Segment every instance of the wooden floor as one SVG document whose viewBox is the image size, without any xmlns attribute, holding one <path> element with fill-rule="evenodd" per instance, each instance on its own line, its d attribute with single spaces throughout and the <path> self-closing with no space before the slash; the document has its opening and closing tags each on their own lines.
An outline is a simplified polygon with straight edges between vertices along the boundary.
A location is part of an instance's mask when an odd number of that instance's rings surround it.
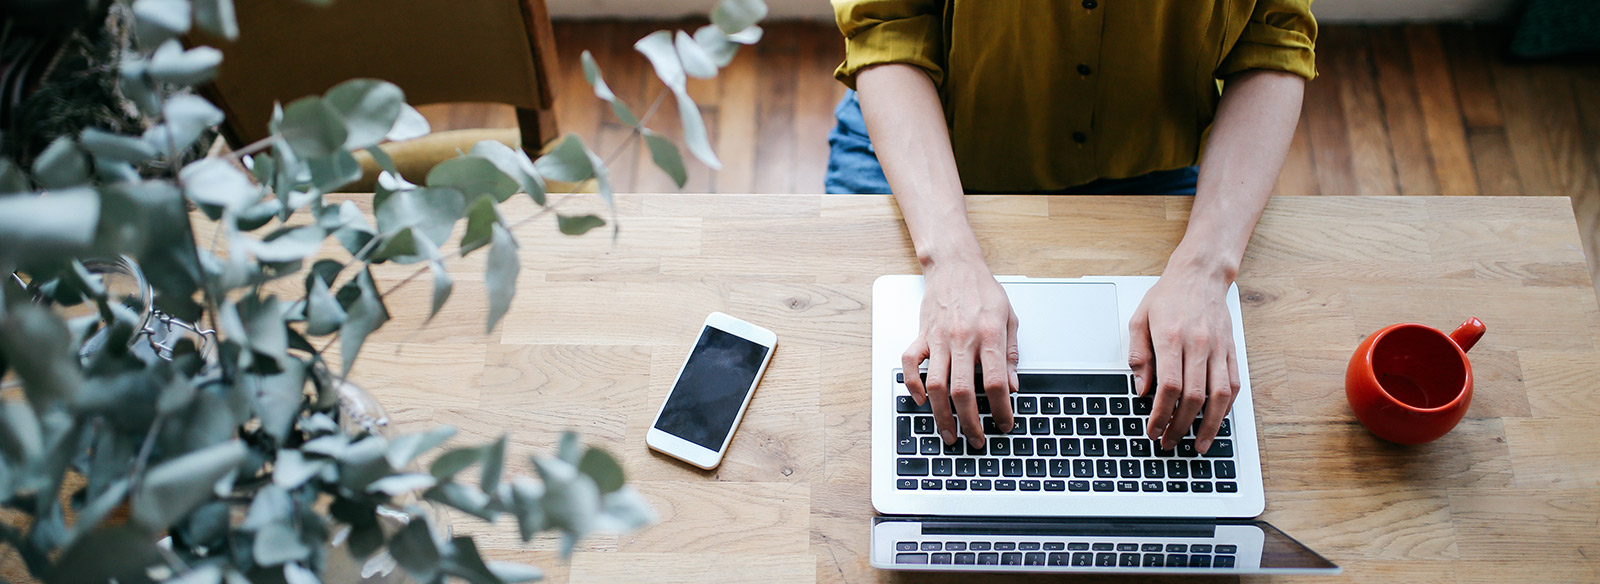
<svg viewBox="0 0 1600 584">
<path fill-rule="evenodd" d="M 1283 195 L 1561 195 L 1572 197 L 1593 273 L 1600 246 L 1600 61 L 1522 64 L 1505 56 L 1506 32 L 1488 27 L 1418 25 L 1414 26 L 1324 26 L 1318 44 L 1319 78 L 1308 86 L 1302 118 L 1276 191 Z M 691 85 L 725 167 L 719 173 L 693 164 L 685 191 L 723 193 L 822 193 L 833 107 L 844 90 L 830 75 L 842 56 L 842 40 L 834 27 L 824 23 L 772 23 L 760 45 L 741 54 L 717 79 Z M 657 28 L 693 28 L 697 23 L 556 22 L 555 28 L 561 63 L 556 114 L 563 131 L 581 134 L 604 156 L 616 150 L 628 134 L 603 103 L 593 98 L 577 64 L 583 50 L 593 52 L 614 92 L 642 112 L 662 87 L 630 43 Z M 671 192 L 676 187 L 652 166 L 641 145 L 631 144 L 613 161 L 613 180 L 621 192 Z M 515 116 L 508 107 L 468 104 L 424 108 L 436 129 L 515 126 Z M 650 125 L 666 134 L 677 136 L 676 116 L 662 114 Z"/>
</svg>

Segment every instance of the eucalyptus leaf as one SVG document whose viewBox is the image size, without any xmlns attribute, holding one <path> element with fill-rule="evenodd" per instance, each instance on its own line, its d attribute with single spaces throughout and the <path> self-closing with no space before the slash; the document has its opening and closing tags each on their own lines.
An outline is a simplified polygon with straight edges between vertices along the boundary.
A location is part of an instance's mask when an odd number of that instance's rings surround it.
<svg viewBox="0 0 1600 584">
<path fill-rule="evenodd" d="M 388 442 L 381 435 L 370 435 L 342 449 L 337 458 L 340 465 L 339 481 L 342 486 L 357 491 L 364 491 L 368 485 L 393 473 L 394 469 L 388 465 L 386 457 Z"/>
<path fill-rule="evenodd" d="M 157 154 L 156 150 L 140 138 L 115 134 L 91 127 L 84 129 L 79 138 L 84 148 L 96 157 L 102 159 L 139 163 L 154 158 Z"/>
<path fill-rule="evenodd" d="M 519 150 L 515 150 L 498 141 L 492 140 L 484 140 L 475 144 L 470 151 L 470 155 L 488 160 L 499 172 L 512 179 L 520 190 L 530 193 L 543 192 L 543 185 L 534 169 L 530 160 Z M 496 197 L 503 202 L 504 198 Z M 470 199 L 471 193 L 467 192 Z"/>
<path fill-rule="evenodd" d="M 698 107 L 688 95 L 685 90 L 678 89 L 673 92 L 679 110 L 684 138 L 691 153 L 703 163 L 713 169 L 721 169 L 720 161 L 712 148 L 704 122 Z"/>
<path fill-rule="evenodd" d="M 685 72 L 689 77 L 704 79 L 714 78 L 718 72 L 718 66 L 712 56 L 687 33 L 681 30 L 676 32 L 675 39 L 675 49 Z"/>
<path fill-rule="evenodd" d="M 732 60 L 737 53 L 739 47 L 737 43 L 733 42 L 728 35 L 714 25 L 706 25 L 696 30 L 692 39 L 703 49 L 717 67 L 726 67 Z"/>
<path fill-rule="evenodd" d="M 504 466 L 504 460 L 507 438 L 503 434 L 499 439 L 484 447 L 480 477 L 480 487 L 484 493 L 492 493 L 497 491 Z"/>
<path fill-rule="evenodd" d="M 77 362 L 77 356 L 70 346 L 70 333 L 62 322 L 48 309 L 35 304 L 12 306 L 0 320 L 0 347 L 13 370 L 22 379 L 24 394 L 38 412 L 56 403 L 70 401 L 84 383 Z"/>
<path fill-rule="evenodd" d="M 656 513 L 646 499 L 631 486 L 625 486 L 617 490 L 606 494 L 602 498 L 601 509 L 595 526 L 597 530 L 620 532 L 635 530 L 654 523 L 659 519 Z"/>
<path fill-rule="evenodd" d="M 446 187 L 460 191 L 467 199 L 482 194 L 492 194 L 497 200 L 503 202 L 520 189 L 521 183 L 512 176 L 503 171 L 490 159 L 477 155 L 467 155 L 443 161 L 433 167 L 427 175 L 425 182 L 429 187 Z"/>
<path fill-rule="evenodd" d="M 201 46 L 185 51 L 178 39 L 169 39 L 161 44 L 151 56 L 148 65 L 147 72 L 150 77 L 158 81 L 184 86 L 193 86 L 208 82 L 214 78 L 223 56 L 221 52 L 211 47 Z"/>
<path fill-rule="evenodd" d="M 77 539 L 53 562 L 43 580 L 49 582 L 67 583 L 120 581 L 131 582 L 145 581 L 145 569 L 162 561 L 161 549 L 157 547 L 155 538 L 135 525 L 124 524 L 97 529 Z"/>
<path fill-rule="evenodd" d="M 563 431 L 558 441 L 557 454 L 558 459 L 564 461 L 570 465 L 578 465 L 584 450 L 581 444 L 577 433 L 570 431 Z"/>
<path fill-rule="evenodd" d="M 440 445 L 456 434 L 456 429 L 451 426 L 440 426 L 424 432 L 405 435 L 395 438 L 390 441 L 388 450 L 385 455 L 390 466 L 397 468 L 402 468 L 413 460 L 419 455 Z"/>
<path fill-rule="evenodd" d="M 101 198 L 95 191 L 86 188 L 53 192 L 42 196 L 20 196 L 0 197 L 0 268 L 11 267 L 2 271 L 7 273 L 21 265 L 54 263 L 86 251 L 93 242 L 99 221 Z"/>
<path fill-rule="evenodd" d="M 744 30 L 754 25 L 767 16 L 768 8 L 763 0 L 721 0 L 711 14 L 711 19 L 713 23 L 726 33 L 733 34 Z"/>
<path fill-rule="evenodd" d="M 360 179 L 362 170 L 359 163 L 351 152 L 340 149 L 329 156 L 311 159 L 306 162 L 307 169 L 310 170 L 312 186 L 321 193 L 334 192 Z"/>
<path fill-rule="evenodd" d="M 620 122 L 629 126 L 639 126 L 639 121 L 625 102 L 616 96 L 605 81 L 597 63 L 590 52 L 586 50 L 581 54 L 581 62 L 586 80 L 593 88 L 595 96 L 609 103 Z"/>
<path fill-rule="evenodd" d="M 250 177 L 226 160 L 219 158 L 206 158 L 186 165 L 178 174 L 185 196 L 196 203 L 221 207 L 229 211 L 236 212 L 256 204 L 262 195 L 262 189 L 251 182 Z"/>
<path fill-rule="evenodd" d="M 294 513 L 294 503 L 287 489 L 279 485 L 268 485 L 255 492 L 255 495 L 251 501 L 244 521 L 241 525 L 242 529 L 249 532 L 256 532 L 274 524 L 289 521 Z"/>
<path fill-rule="evenodd" d="M 363 269 L 354 280 L 341 288 L 338 296 L 347 313 L 347 318 L 340 330 L 341 354 L 343 371 L 348 374 L 367 336 L 388 321 L 390 317 L 376 288 L 369 269 Z"/>
<path fill-rule="evenodd" d="M 438 314 L 453 291 L 453 280 L 440 261 L 429 262 L 429 267 L 433 277 L 433 287 L 432 300 L 429 314 L 425 322 L 430 321 Z"/>
<path fill-rule="evenodd" d="M 758 43 L 764 35 L 764 30 L 759 26 L 753 25 L 743 30 L 727 36 L 733 42 L 744 45 L 752 45 Z"/>
<path fill-rule="evenodd" d="M 490 243 L 493 233 L 493 225 L 504 225 L 499 215 L 493 197 L 489 195 L 482 195 L 476 199 L 466 211 L 467 221 L 467 226 L 461 240 L 459 254 L 464 256 Z"/>
<path fill-rule="evenodd" d="M 307 317 L 306 334 L 317 336 L 327 335 L 339 330 L 346 318 L 346 313 L 333 296 L 326 282 L 319 278 L 313 278 L 312 288 L 307 294 L 306 319 Z"/>
<path fill-rule="evenodd" d="M 287 357 L 280 360 L 284 365 L 282 371 L 274 374 L 253 376 L 255 381 L 253 397 L 263 430 L 281 445 L 290 433 L 303 401 L 306 368 L 302 362 L 293 357 Z"/>
<path fill-rule="evenodd" d="M 455 223 L 461 216 L 465 203 L 465 198 L 460 191 L 450 188 L 429 188 L 401 191 L 395 193 L 377 207 L 376 214 L 378 229 L 381 233 L 390 234 L 406 227 L 415 227 L 432 242 L 442 242 L 448 239 Z"/>
<path fill-rule="evenodd" d="M 490 570 L 479 555 L 475 543 L 471 537 L 462 536 L 451 539 L 451 553 L 445 558 L 445 570 L 449 573 L 465 580 L 471 584 L 502 584 L 501 580 Z"/>
<path fill-rule="evenodd" d="M 454 482 L 442 482 L 424 493 L 424 499 L 444 504 L 484 520 L 493 523 L 496 519 L 499 512 L 493 508 L 491 497 L 474 487 Z"/>
<path fill-rule="evenodd" d="M 300 534 L 289 524 L 286 517 L 284 522 L 276 522 L 269 524 L 257 532 L 253 541 L 252 552 L 256 564 L 263 566 L 275 566 L 303 560 L 309 557 L 312 550 L 300 540 Z"/>
<path fill-rule="evenodd" d="M 569 235 L 582 235 L 592 229 L 606 225 L 605 221 L 596 215 L 590 214 L 571 216 L 557 214 L 559 230 L 564 234 Z"/>
<path fill-rule="evenodd" d="M 36 158 L 32 168 L 34 179 L 45 189 L 63 189 L 83 184 L 89 181 L 90 175 L 87 157 L 81 148 L 68 136 L 60 136 L 51 142 Z"/>
<path fill-rule="evenodd" d="M 187 33 L 191 26 L 191 6 L 188 0 L 135 0 L 131 6 L 135 21 L 135 32 L 141 43 L 155 44 Z"/>
<path fill-rule="evenodd" d="M 678 187 L 682 188 L 687 182 L 687 172 L 681 155 L 676 145 L 670 140 L 648 128 L 641 128 L 642 135 L 651 154 L 655 165 L 670 176 Z"/>
<path fill-rule="evenodd" d="M 239 33 L 235 8 L 232 0 L 196 0 L 193 16 L 196 24 L 206 31 L 230 41 L 236 40 Z"/>
<path fill-rule="evenodd" d="M 296 156 L 307 159 L 325 157 L 342 148 L 348 138 L 348 131 L 340 113 L 323 98 L 316 96 L 308 96 L 295 100 L 285 107 L 280 129 L 283 138 Z"/>
<path fill-rule="evenodd" d="M 601 493 L 610 493 L 622 487 L 625 481 L 622 468 L 611 455 L 604 451 L 596 448 L 590 448 L 584 454 L 578 466 L 578 470 L 594 480 Z"/>
<path fill-rule="evenodd" d="M 481 460 L 483 452 L 482 447 L 468 447 L 449 450 L 434 460 L 429 469 L 430 474 L 441 481 L 451 480 L 455 475 Z"/>
<path fill-rule="evenodd" d="M 486 327 L 486 334 L 491 332 L 509 310 L 515 291 L 517 278 L 520 271 L 520 263 L 516 250 L 516 243 L 508 231 L 496 223 L 492 228 L 492 244 L 486 266 L 485 281 L 489 298 L 489 315 Z"/>
<path fill-rule="evenodd" d="M 384 138 L 390 141 L 405 141 L 425 136 L 432 131 L 426 118 L 410 105 L 404 105 L 394 125 Z"/>
<path fill-rule="evenodd" d="M 132 520 L 150 533 L 158 533 L 174 523 L 195 507 L 212 496 L 212 484 L 225 475 L 232 473 L 244 459 L 246 449 L 240 441 L 229 441 L 181 456 L 151 468 L 144 476 L 139 490 L 134 493 L 132 503 Z"/>
<path fill-rule="evenodd" d="M 321 584 L 321 581 L 315 573 L 296 562 L 292 562 L 284 564 L 284 576 L 285 584 Z"/>
<path fill-rule="evenodd" d="M 44 440 L 39 421 L 31 407 L 19 400 L 2 400 L 0 404 L 0 420 L 5 423 L 0 425 L 0 455 L 17 466 L 24 466 L 40 455 L 43 449 Z"/>
<path fill-rule="evenodd" d="M 221 584 L 223 580 L 223 567 L 219 564 L 204 564 L 195 567 L 164 581 L 163 584 Z"/>
<path fill-rule="evenodd" d="M 319 225 L 307 225 L 298 227 L 279 229 L 263 240 L 252 244 L 249 249 L 257 259 L 263 262 L 284 262 L 302 260 L 320 250 L 326 233 Z"/>
<path fill-rule="evenodd" d="M 409 473 L 388 476 L 370 483 L 365 490 L 369 493 L 380 493 L 392 497 L 416 491 L 430 488 L 437 484 L 437 480 L 429 474 Z"/>
<path fill-rule="evenodd" d="M 587 153 L 587 149 L 580 137 L 575 134 L 567 134 L 556 147 L 537 159 L 534 163 L 537 173 L 550 180 L 576 183 L 594 176 L 595 169 Z"/>
<path fill-rule="evenodd" d="M 373 79 L 353 79 L 340 83 L 325 93 L 325 101 L 342 116 L 349 131 L 342 147 L 348 149 L 362 149 L 377 145 L 393 129 L 405 106 L 405 96 L 399 87 L 389 82 Z"/>
<path fill-rule="evenodd" d="M 159 152 L 172 158 L 192 145 L 205 130 L 222 122 L 224 116 L 222 112 L 203 98 L 190 94 L 182 94 L 169 97 L 162 107 L 163 123 L 149 128 L 144 132 L 142 139 Z"/>
<path fill-rule="evenodd" d="M 544 482 L 546 491 L 542 500 L 543 508 L 550 525 L 560 528 L 579 538 L 595 529 L 600 507 L 600 492 L 595 482 L 587 476 L 577 472 L 573 466 L 559 459 L 535 459 L 535 466 Z M 571 552 L 568 548 L 563 551 L 564 555 Z"/>
<path fill-rule="evenodd" d="M 543 580 L 543 571 L 534 566 L 512 562 L 494 561 L 488 561 L 485 566 L 498 580 L 507 584 L 516 584 Z"/>
<path fill-rule="evenodd" d="M 300 451 L 291 449 L 278 450 L 272 474 L 273 484 L 283 488 L 290 489 L 296 488 L 317 475 L 331 463 L 324 459 L 306 459 Z"/>
<path fill-rule="evenodd" d="M 677 93 L 682 91 L 686 82 L 686 76 L 683 65 L 680 61 L 673 42 L 673 35 L 666 31 L 657 31 L 642 38 L 633 46 L 649 60 L 658 78 L 670 89 Z"/>
<path fill-rule="evenodd" d="M 21 168 L 8 158 L 0 157 L 0 195 L 18 193 L 29 190 L 30 186 L 28 178 Z"/>
<path fill-rule="evenodd" d="M 419 582 L 432 582 L 438 573 L 442 559 L 440 551 L 424 520 L 414 518 L 395 534 L 389 545 L 389 552 L 399 564 Z"/>
<path fill-rule="evenodd" d="M 521 538 L 526 542 L 546 528 L 542 500 L 544 493 L 543 485 L 524 476 L 519 475 L 512 477 L 509 485 L 512 497 L 510 508 L 517 519 Z"/>
</svg>

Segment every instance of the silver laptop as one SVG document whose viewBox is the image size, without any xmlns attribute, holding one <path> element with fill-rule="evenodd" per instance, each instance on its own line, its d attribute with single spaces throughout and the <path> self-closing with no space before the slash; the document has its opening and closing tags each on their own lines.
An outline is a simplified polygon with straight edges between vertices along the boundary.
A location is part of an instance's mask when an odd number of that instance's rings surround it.
<svg viewBox="0 0 1600 584">
<path fill-rule="evenodd" d="M 872 379 L 872 503 L 880 515 L 872 525 L 871 565 L 882 569 L 987 572 L 1240 574 L 1245 573 L 1338 573 L 1340 568 L 1266 523 L 1252 519 L 1264 510 L 1264 492 L 1237 286 L 1228 295 L 1242 388 L 1211 449 L 1196 453 L 1193 432 L 1173 450 L 1164 451 L 1144 433 L 1151 402 L 1134 394 L 1127 358 L 1127 321 L 1156 277 L 1091 277 L 1075 279 L 1000 278 L 1020 322 L 1018 334 L 1020 391 L 1011 397 L 1016 424 L 1010 434 L 998 435 L 983 396 L 979 403 L 987 439 L 984 449 L 972 449 L 963 439 L 948 447 L 938 438 L 928 406 L 916 406 L 904 384 L 905 373 L 900 356 L 917 335 L 923 284 L 921 276 L 883 276 L 874 283 Z"/>
</svg>

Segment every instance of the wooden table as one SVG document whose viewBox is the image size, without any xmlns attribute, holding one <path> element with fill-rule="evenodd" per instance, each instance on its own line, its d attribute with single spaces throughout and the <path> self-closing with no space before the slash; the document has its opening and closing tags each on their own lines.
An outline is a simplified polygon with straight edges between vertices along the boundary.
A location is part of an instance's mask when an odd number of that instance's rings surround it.
<svg viewBox="0 0 1600 584">
<path fill-rule="evenodd" d="M 456 424 L 474 441 L 512 432 L 512 470 L 531 473 L 526 455 L 551 450 L 557 432 L 569 427 L 618 454 L 632 482 L 657 506 L 662 522 L 639 533 L 588 539 L 566 565 L 556 560 L 553 541 L 517 542 L 508 525 L 489 527 L 458 517 L 456 532 L 480 534 L 491 556 L 543 564 L 554 582 L 865 581 L 897 579 L 868 567 L 870 284 L 878 275 L 918 271 L 893 200 L 877 196 L 628 195 L 619 197 L 622 231 L 614 246 L 605 233 L 565 238 L 548 221 L 521 227 L 523 266 L 520 291 L 501 329 L 484 337 L 480 255 L 456 262 L 457 289 L 443 315 L 419 331 L 420 317 L 402 316 L 369 344 L 354 377 L 382 398 L 402 426 L 425 422 Z M 1600 407 L 1600 317 L 1567 198 L 1306 197 L 1274 199 L 1254 235 L 1239 277 L 1266 479 L 1268 520 L 1346 568 L 1342 581 L 1600 581 Z M 974 225 L 995 273 L 1066 277 L 1094 274 L 1157 274 L 1183 231 L 1191 199 L 1146 197 L 968 197 Z M 1469 316 L 1481 317 L 1490 331 L 1471 353 L 1477 377 L 1476 399 L 1461 426 L 1434 444 L 1404 448 L 1379 441 L 1356 422 L 1342 394 L 1343 367 L 1363 336 L 1391 322 L 1416 321 L 1448 330 Z M 706 473 L 646 450 L 644 435 L 705 315 L 718 309 L 775 329 L 780 347 L 720 470 Z M 427 285 L 405 287 L 389 301 L 396 316 L 426 313 Z M 385 268 L 379 278 L 393 280 L 405 272 Z"/>
</svg>

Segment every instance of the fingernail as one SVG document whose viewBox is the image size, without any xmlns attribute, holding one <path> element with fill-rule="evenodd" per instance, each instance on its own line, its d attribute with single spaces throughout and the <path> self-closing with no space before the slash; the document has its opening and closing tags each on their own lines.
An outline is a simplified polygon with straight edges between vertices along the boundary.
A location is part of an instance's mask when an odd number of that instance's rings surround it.
<svg viewBox="0 0 1600 584">
<path fill-rule="evenodd" d="M 953 444 L 955 441 L 954 433 L 948 430 L 940 431 L 944 444 Z"/>
<path fill-rule="evenodd" d="M 1138 391 L 1142 393 L 1143 389 L 1142 381 L 1142 377 L 1138 375 L 1134 375 L 1133 380 L 1134 388 Z"/>
<path fill-rule="evenodd" d="M 968 444 L 974 449 L 981 449 L 985 446 L 982 438 L 972 437 L 968 439 Z"/>
<path fill-rule="evenodd" d="M 926 405 L 926 397 L 923 395 L 912 394 L 912 398 L 915 403 L 919 406 Z"/>
<path fill-rule="evenodd" d="M 1201 442 L 1196 444 L 1197 452 L 1203 453 L 1209 450 L 1210 444 L 1209 442 Z"/>
</svg>

